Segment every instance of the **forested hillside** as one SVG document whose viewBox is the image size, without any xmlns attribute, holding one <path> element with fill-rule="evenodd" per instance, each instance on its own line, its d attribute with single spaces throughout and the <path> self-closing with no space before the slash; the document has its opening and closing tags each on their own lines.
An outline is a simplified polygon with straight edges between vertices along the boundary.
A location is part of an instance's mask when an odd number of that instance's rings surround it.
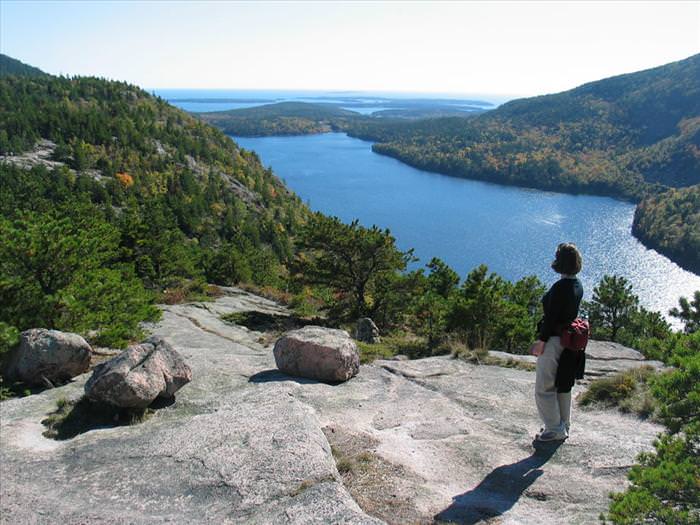
<svg viewBox="0 0 700 525">
<path fill-rule="evenodd" d="M 562 93 L 512 101 L 494 110 L 471 119 L 438 119 L 399 124 L 367 120 L 355 122 L 348 130 L 350 134 L 375 141 L 374 150 L 421 168 L 457 176 L 539 188 L 613 195 L 637 200 L 659 186 L 685 186 L 700 183 L 700 54 L 685 60 L 648 70 L 593 82 Z"/>
<path fill-rule="evenodd" d="M 210 112 L 198 114 L 199 118 L 222 129 L 225 133 L 241 136 L 257 136 L 310 134 L 327 132 L 345 119 L 358 117 L 358 114 L 329 104 L 313 104 L 301 102 L 284 102 L 242 109 L 217 112 Z"/>
<path fill-rule="evenodd" d="M 46 76 L 46 73 L 35 67 L 25 64 L 20 61 L 3 54 L 0 54 L 0 77 L 11 75 L 31 77 Z"/>
<path fill-rule="evenodd" d="M 19 330 L 40 325 L 78 331 L 93 330 L 103 344 L 123 344 L 134 332 L 138 321 L 156 315 L 150 306 L 155 296 L 166 301 L 208 291 L 204 283 L 232 284 L 240 281 L 276 285 L 283 279 L 284 265 L 292 256 L 291 234 L 307 210 L 252 153 L 239 149 L 226 135 L 134 86 L 95 78 L 28 77 L 7 75 L 0 80 L 0 320 Z"/>
<path fill-rule="evenodd" d="M 465 104 L 471 102 L 491 106 L 488 102 L 438 99 L 380 99 L 372 102 L 382 109 L 348 101 L 350 110 L 340 107 L 341 102 L 328 103 L 308 102 L 288 102 L 269 104 L 248 108 L 223 111 L 194 113 L 197 117 L 232 135 L 245 137 L 284 135 L 303 135 L 363 128 L 363 124 L 381 120 L 383 129 L 389 129 L 393 126 L 400 126 L 408 121 L 447 117 L 470 118 L 485 111 L 484 107 Z M 363 114 L 355 110 L 375 110 L 368 114 Z"/>
<path fill-rule="evenodd" d="M 652 195 L 644 199 L 636 208 L 633 226 L 633 233 L 648 245 L 663 253 L 667 254 L 700 275 L 700 184 L 686 188 L 672 189 L 658 195 Z"/>
</svg>

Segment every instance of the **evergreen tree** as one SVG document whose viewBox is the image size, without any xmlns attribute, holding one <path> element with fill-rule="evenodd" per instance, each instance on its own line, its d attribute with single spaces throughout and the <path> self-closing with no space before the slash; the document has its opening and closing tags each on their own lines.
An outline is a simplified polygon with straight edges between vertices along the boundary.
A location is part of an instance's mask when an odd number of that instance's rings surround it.
<svg viewBox="0 0 700 525">
<path fill-rule="evenodd" d="M 654 444 L 655 451 L 639 455 L 639 464 L 632 468 L 629 475 L 631 485 L 625 492 L 613 495 L 608 518 L 616 524 L 659 523 L 681 525 L 694 525 L 700 522 L 700 331 L 689 335 L 677 335 L 667 340 L 661 353 L 666 356 L 667 363 L 674 366 L 672 370 L 658 376 L 652 383 L 652 393 L 661 405 L 661 417 L 667 429 Z"/>
<path fill-rule="evenodd" d="M 412 258 L 412 252 L 401 252 L 396 248 L 394 239 L 388 230 L 382 230 L 375 226 L 368 228 L 362 227 L 356 219 L 350 225 L 342 223 L 337 217 L 329 217 L 317 213 L 312 215 L 302 231 L 298 243 L 300 250 L 294 265 L 294 274 L 301 282 L 328 287 L 335 292 L 334 313 L 340 317 L 353 318 L 370 315 L 380 309 L 391 290 L 388 285 L 397 272 L 402 272 Z"/>
<path fill-rule="evenodd" d="M 0 218 L 0 318 L 20 330 L 36 327 L 58 328 L 85 333 L 89 330 L 97 330 L 96 341 L 102 344 L 121 346 L 138 331 L 138 322 L 158 317 L 158 310 L 151 306 L 152 298 L 133 274 L 133 269 L 119 262 L 119 231 L 99 217 L 99 212 L 89 205 L 67 209 L 59 207 L 46 213 L 24 213 L 16 221 Z"/>
<path fill-rule="evenodd" d="M 605 275 L 594 289 L 592 302 L 584 303 L 584 309 L 587 311 L 592 328 L 594 337 L 617 341 L 619 332 L 624 326 L 628 326 L 637 311 L 639 300 L 637 296 L 632 293 L 632 285 L 624 277 Z"/>
<path fill-rule="evenodd" d="M 684 297 L 679 298 L 679 307 L 672 308 L 669 312 L 670 315 L 679 319 L 683 322 L 685 333 L 693 333 L 700 330 L 700 290 L 696 290 L 691 301 Z"/>
<path fill-rule="evenodd" d="M 495 273 L 488 274 L 488 269 L 486 265 L 481 265 L 469 273 L 451 304 L 447 317 L 447 330 L 464 334 L 467 345 L 471 348 L 478 349 L 488 349 L 495 335 L 495 329 L 506 308 L 504 297 L 506 282 Z"/>
</svg>

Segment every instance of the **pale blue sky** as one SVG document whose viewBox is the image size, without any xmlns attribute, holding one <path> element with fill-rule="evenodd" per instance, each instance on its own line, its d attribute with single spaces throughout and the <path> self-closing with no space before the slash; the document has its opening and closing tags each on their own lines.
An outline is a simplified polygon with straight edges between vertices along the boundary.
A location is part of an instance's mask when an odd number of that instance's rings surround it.
<svg viewBox="0 0 700 525">
<path fill-rule="evenodd" d="M 485 94 L 530 95 L 560 91 L 599 78 L 656 66 L 700 52 L 700 2 L 415 2 L 297 2 L 83 1 L 77 2 L 0 0 L 0 51 L 52 73 L 95 75 L 132 82 L 147 88 L 194 88 L 368 90 Z"/>
</svg>

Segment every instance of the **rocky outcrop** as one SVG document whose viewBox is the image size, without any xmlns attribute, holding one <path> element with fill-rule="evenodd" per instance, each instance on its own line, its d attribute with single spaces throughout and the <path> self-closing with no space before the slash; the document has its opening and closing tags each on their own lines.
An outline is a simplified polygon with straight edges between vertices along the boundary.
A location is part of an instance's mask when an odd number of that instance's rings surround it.
<svg viewBox="0 0 700 525">
<path fill-rule="evenodd" d="M 29 385 L 44 386 L 51 386 L 56 383 L 61 383 L 87 371 L 90 363 L 91 347 L 84 338 L 77 334 L 38 328 L 28 330 L 21 333 L 19 345 L 10 351 L 4 366 L 3 375 L 8 381 L 21 381 Z"/>
<path fill-rule="evenodd" d="M 162 337 L 154 336 L 139 344 L 133 345 L 117 356 L 95 367 L 92 375 L 85 385 L 85 393 L 90 400 L 124 408 L 145 408 L 157 398 L 172 398 L 178 390 L 193 379 L 191 369 L 177 352 Z"/>
<path fill-rule="evenodd" d="M 345 381 L 356 375 L 359 370 L 359 355 L 355 344 L 346 331 L 315 326 L 307 326 L 301 329 L 289 331 L 277 341 L 273 351 L 277 367 L 281 372 L 294 376 L 331 382 Z"/>
<path fill-rule="evenodd" d="M 0 155 L 0 164 L 5 163 L 17 166 L 17 167 L 28 170 L 36 166 L 44 166 L 49 169 L 63 168 L 76 175 L 76 170 L 67 167 L 64 162 L 53 160 L 56 143 L 46 139 L 40 139 L 32 150 L 18 154 Z M 94 169 L 81 170 L 81 174 L 90 176 L 96 180 L 102 179 L 101 171 Z"/>
<path fill-rule="evenodd" d="M 232 288 L 214 303 L 165 306 L 162 320 L 148 329 L 167 340 L 192 368 L 193 381 L 177 393 L 176 401 L 139 424 L 90 431 L 61 442 L 43 438 L 41 422 L 60 399 L 74 400 L 82 396 L 87 373 L 68 385 L 35 395 L 0 403 L 0 523 L 134 524 L 173 523 L 212 524 L 245 523 L 325 524 L 430 523 L 437 519 L 447 523 L 570 524 L 596 523 L 609 504 L 608 493 L 624 489 L 627 471 L 639 452 L 648 451 L 661 427 L 615 411 L 574 408 L 571 436 L 560 448 L 534 449 L 531 441 L 539 425 L 534 400 L 534 372 L 512 368 L 481 366 L 445 356 L 406 361 L 380 361 L 364 366 L 353 380 L 334 385 L 294 378 L 277 372 L 271 346 L 260 344 L 261 334 L 220 320 L 221 314 L 254 310 L 283 312 L 280 306 Z M 584 388 L 576 385 L 575 396 Z"/>
<path fill-rule="evenodd" d="M 357 323 L 356 330 L 356 339 L 359 341 L 375 344 L 381 342 L 379 329 L 371 318 L 360 318 Z"/>
<path fill-rule="evenodd" d="M 644 366 L 651 367 L 661 371 L 665 365 L 659 361 L 648 360 L 638 351 L 615 342 L 590 340 L 586 348 L 586 363 L 584 383 L 598 377 L 607 376 Z M 497 351 L 490 351 L 489 356 L 508 361 L 516 361 L 530 364 L 534 367 L 537 361 L 536 357 L 529 355 L 518 355 Z"/>
</svg>

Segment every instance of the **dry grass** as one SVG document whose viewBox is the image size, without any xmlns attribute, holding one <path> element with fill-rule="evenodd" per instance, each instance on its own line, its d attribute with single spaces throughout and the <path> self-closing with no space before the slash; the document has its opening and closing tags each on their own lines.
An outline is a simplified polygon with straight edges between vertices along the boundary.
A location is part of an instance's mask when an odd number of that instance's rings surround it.
<svg viewBox="0 0 700 525">
<path fill-rule="evenodd" d="M 262 286 L 246 283 L 239 283 L 237 286 L 242 289 L 253 294 L 261 296 L 265 298 L 286 306 L 290 304 L 294 296 L 290 293 L 270 286 Z"/>
<path fill-rule="evenodd" d="M 194 280 L 181 280 L 173 283 L 163 290 L 158 299 L 158 302 L 170 305 L 188 302 L 201 302 L 212 301 L 224 294 L 223 290 L 218 286 Z"/>
<path fill-rule="evenodd" d="M 647 366 L 641 367 L 592 381 L 586 391 L 579 397 L 578 401 L 581 406 L 585 406 L 611 408 L 615 407 L 625 413 L 632 413 L 643 418 L 654 418 L 658 410 L 658 404 L 649 391 L 649 381 L 657 374 L 654 368 Z"/>
<path fill-rule="evenodd" d="M 359 506 L 367 513 L 391 524 L 420 523 L 432 523 L 432 516 L 421 515 L 413 502 L 413 495 L 422 488 L 424 481 L 400 466 L 390 463 L 376 454 L 375 449 L 377 442 L 365 434 L 352 434 L 338 427 L 329 427 L 322 429 L 331 444 L 334 458 L 343 483 Z"/>
<path fill-rule="evenodd" d="M 529 371 L 533 371 L 537 368 L 535 364 L 524 361 L 520 361 L 516 359 L 495 357 L 488 354 L 488 350 L 482 349 L 468 349 L 464 344 L 452 346 L 452 356 L 473 364 L 480 365 L 497 366 L 507 368 L 512 368 Z"/>
</svg>

